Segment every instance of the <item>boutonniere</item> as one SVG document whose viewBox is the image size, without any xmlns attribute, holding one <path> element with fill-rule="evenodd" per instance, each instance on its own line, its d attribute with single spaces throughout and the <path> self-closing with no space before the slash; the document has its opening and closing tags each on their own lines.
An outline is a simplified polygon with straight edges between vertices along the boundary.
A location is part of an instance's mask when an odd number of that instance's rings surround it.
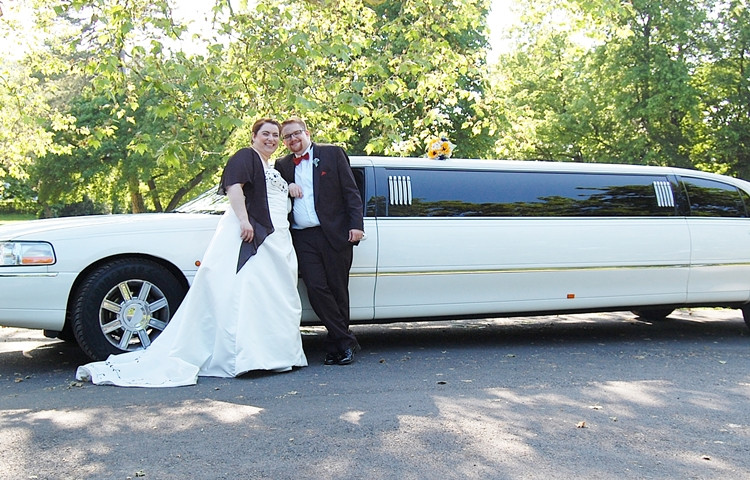
<svg viewBox="0 0 750 480">
<path fill-rule="evenodd" d="M 316 157 L 315 157 L 312 162 L 313 162 L 314 167 L 316 167 L 317 169 L 320 159 Z"/>
</svg>

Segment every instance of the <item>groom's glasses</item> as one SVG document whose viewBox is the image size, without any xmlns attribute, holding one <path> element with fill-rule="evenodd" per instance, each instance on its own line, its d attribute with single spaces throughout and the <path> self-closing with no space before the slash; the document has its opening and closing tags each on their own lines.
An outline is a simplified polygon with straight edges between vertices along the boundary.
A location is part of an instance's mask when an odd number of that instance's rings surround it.
<svg viewBox="0 0 750 480">
<path fill-rule="evenodd" d="M 304 130 L 299 130 L 282 136 L 283 140 L 289 140 L 292 138 L 297 138 L 301 136 L 304 132 Z"/>
</svg>

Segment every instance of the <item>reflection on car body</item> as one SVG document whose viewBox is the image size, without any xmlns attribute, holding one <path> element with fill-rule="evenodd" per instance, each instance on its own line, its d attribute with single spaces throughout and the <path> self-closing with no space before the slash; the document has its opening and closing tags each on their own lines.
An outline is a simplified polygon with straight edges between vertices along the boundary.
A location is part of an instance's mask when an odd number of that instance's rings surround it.
<svg viewBox="0 0 750 480">
<path fill-rule="evenodd" d="M 675 308 L 689 306 L 718 306 L 745 309 L 750 299 L 750 217 L 750 183 L 729 177 L 664 167 L 591 164 L 366 157 L 352 157 L 352 166 L 364 200 L 366 240 L 356 247 L 350 282 L 352 322 L 358 323 L 616 310 L 632 310 L 648 318 L 664 318 Z M 227 201 L 210 190 L 172 213 L 81 217 L 33 221 L 0 227 L 0 325 L 43 329 L 76 339 L 90 356 L 101 359 L 110 353 L 146 347 L 166 325 L 187 290 Z M 304 324 L 317 323 L 300 281 Z"/>
</svg>

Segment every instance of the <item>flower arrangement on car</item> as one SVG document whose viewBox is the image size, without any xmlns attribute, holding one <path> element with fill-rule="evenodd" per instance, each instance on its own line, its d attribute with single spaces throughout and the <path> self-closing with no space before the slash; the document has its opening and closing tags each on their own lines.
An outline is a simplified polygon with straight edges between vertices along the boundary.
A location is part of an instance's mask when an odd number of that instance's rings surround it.
<svg viewBox="0 0 750 480">
<path fill-rule="evenodd" d="M 447 137 L 443 136 L 439 137 L 435 136 L 427 139 L 426 143 L 427 147 L 427 154 L 428 158 L 432 159 L 445 160 L 451 157 L 452 152 L 455 147 L 455 145 L 450 142 Z"/>
</svg>

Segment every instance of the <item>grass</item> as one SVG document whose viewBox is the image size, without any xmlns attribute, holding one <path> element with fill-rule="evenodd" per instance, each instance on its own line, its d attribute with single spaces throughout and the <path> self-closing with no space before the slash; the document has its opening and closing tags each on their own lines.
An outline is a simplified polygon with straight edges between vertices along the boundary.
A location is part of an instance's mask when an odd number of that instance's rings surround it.
<svg viewBox="0 0 750 480">
<path fill-rule="evenodd" d="M 29 220 L 37 218 L 35 214 L 13 213 L 0 213 L 0 225 L 12 223 Z"/>
</svg>

